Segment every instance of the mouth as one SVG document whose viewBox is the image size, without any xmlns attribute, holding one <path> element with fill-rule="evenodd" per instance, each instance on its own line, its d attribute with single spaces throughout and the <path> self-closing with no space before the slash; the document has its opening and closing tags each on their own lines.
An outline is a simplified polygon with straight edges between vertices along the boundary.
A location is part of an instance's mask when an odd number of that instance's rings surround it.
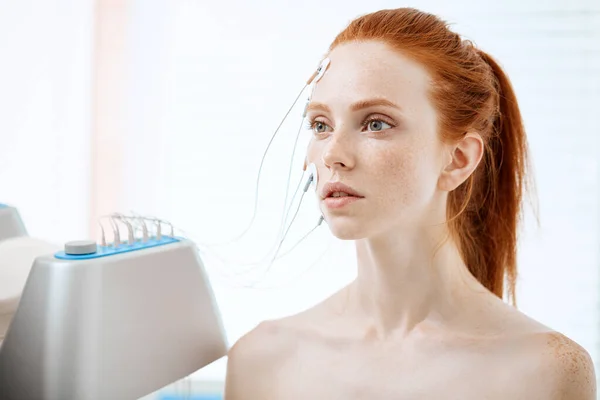
<svg viewBox="0 0 600 400">
<path fill-rule="evenodd" d="M 349 195 L 342 195 L 344 196 L 333 197 L 335 196 L 328 197 L 323 200 L 327 208 L 332 209 L 337 209 L 342 208 L 362 199 L 362 197 L 358 197 Z"/>
<path fill-rule="evenodd" d="M 365 197 L 352 188 L 340 182 L 328 182 L 322 190 L 322 197 L 325 204 L 328 208 L 336 209 L 339 208 L 344 207 Z"/>
</svg>

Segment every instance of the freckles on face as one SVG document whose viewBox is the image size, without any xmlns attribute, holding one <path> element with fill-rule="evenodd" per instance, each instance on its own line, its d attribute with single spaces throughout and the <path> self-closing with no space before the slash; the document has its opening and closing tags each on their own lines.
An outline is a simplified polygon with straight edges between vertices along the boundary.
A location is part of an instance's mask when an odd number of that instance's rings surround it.
<svg viewBox="0 0 600 400">
<path fill-rule="evenodd" d="M 365 148 L 361 158 L 364 174 L 368 176 L 370 190 L 374 196 L 372 200 L 376 208 L 390 212 L 400 217 L 402 213 L 406 214 L 417 212 L 426 206 L 433 193 L 437 176 L 434 169 L 435 161 L 432 144 L 428 142 L 426 135 L 411 135 L 402 140 L 386 143 L 386 146 L 373 146 L 373 148 Z"/>
<path fill-rule="evenodd" d="M 440 144 L 437 128 L 437 114 L 429 99 L 430 77 L 423 66 L 382 43 L 376 42 L 356 42 L 342 45 L 334 49 L 329 56 L 331 63 L 328 70 L 316 86 L 311 103 L 328 106 L 324 109 L 316 109 L 309 112 L 309 118 L 321 119 L 329 128 L 327 134 L 313 137 L 308 150 L 308 159 L 318 165 L 321 186 L 334 175 L 345 183 L 349 184 L 365 195 L 365 209 L 352 209 L 370 220 L 389 219 L 391 215 L 409 214 L 421 211 L 433 195 L 440 169 Z M 382 118 L 392 128 L 379 132 L 371 132 L 363 123 L 373 117 Z M 385 99 L 398 107 L 375 106 L 357 110 L 355 104 L 372 99 Z M 329 154 L 328 164 L 337 162 L 345 168 L 336 170 L 324 162 Z"/>
<path fill-rule="evenodd" d="M 373 186 L 379 188 L 379 200 L 382 204 L 385 208 L 400 204 L 410 204 L 415 192 L 412 183 L 415 176 L 416 168 L 415 160 L 417 159 L 414 149 L 409 146 L 389 146 L 388 148 L 375 152 L 365 165 L 369 170 L 373 180 Z"/>
</svg>

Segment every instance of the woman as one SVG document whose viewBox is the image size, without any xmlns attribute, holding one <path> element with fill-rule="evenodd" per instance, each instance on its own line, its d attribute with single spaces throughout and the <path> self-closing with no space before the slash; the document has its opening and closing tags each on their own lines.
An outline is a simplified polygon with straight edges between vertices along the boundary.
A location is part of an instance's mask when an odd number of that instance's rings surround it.
<svg viewBox="0 0 600 400">
<path fill-rule="evenodd" d="M 595 374 L 589 354 L 576 343 L 525 315 L 502 300 L 505 291 L 514 301 L 516 270 L 517 228 L 526 176 L 527 144 L 518 104 L 508 79 L 493 58 L 449 30 L 440 18 L 412 9 L 382 10 L 356 19 L 335 39 L 329 50 L 330 67 L 314 89 L 307 115 L 313 134 L 306 160 L 318 166 L 320 207 L 330 229 L 338 238 L 355 241 L 359 269 L 356 280 L 315 307 L 285 319 L 265 322 L 239 340 L 229 353 L 225 399 L 346 399 L 596 399 Z"/>
</svg>

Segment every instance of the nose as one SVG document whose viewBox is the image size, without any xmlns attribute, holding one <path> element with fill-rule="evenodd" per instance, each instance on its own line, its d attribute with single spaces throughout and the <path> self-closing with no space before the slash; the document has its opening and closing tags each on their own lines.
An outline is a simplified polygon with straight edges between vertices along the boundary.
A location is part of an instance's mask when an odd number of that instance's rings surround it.
<svg viewBox="0 0 600 400">
<path fill-rule="evenodd" d="M 354 148 L 350 134 L 347 134 L 338 130 L 338 132 L 330 137 L 324 149 L 322 157 L 323 163 L 328 169 L 333 170 L 339 169 L 342 170 L 348 170 L 354 168 L 355 163 Z"/>
</svg>

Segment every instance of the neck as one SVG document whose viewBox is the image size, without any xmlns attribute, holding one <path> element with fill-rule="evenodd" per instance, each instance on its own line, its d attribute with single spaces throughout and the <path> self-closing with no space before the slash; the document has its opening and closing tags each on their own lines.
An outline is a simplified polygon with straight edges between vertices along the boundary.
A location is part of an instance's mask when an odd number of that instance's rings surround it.
<svg viewBox="0 0 600 400">
<path fill-rule="evenodd" d="M 469 296 L 486 291 L 469 272 L 459 254 L 457 247 L 442 228 L 436 232 L 421 233 L 401 237 L 388 234 L 356 241 L 358 268 L 357 279 L 348 288 L 351 302 L 361 318 L 367 321 L 367 335 L 380 338 L 398 334 L 407 335 L 424 322 L 443 323 L 453 318 L 462 308 Z"/>
</svg>

